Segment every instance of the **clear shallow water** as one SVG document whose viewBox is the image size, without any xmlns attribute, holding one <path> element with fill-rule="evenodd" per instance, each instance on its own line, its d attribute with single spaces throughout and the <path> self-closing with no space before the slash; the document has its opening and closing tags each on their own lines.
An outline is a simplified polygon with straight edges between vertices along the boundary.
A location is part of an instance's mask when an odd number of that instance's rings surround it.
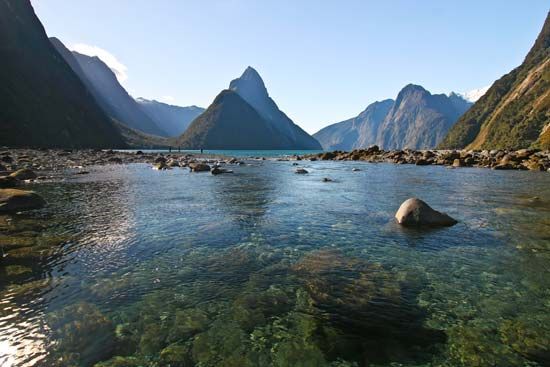
<svg viewBox="0 0 550 367">
<path fill-rule="evenodd" d="M 94 168 L 89 176 L 34 186 L 50 203 L 46 209 L 11 218 L 0 217 L 0 242 L 8 255 L 0 266 L 0 366 L 14 366 L 232 366 L 542 366 L 550 364 L 550 176 L 546 173 L 517 172 L 341 162 L 302 162 L 310 175 L 296 175 L 291 162 L 256 162 L 234 168 L 235 174 L 216 176 L 179 169 L 158 172 L 143 164 Z M 436 230 L 406 230 L 393 223 L 393 216 L 402 201 L 414 195 L 461 221 L 457 226 Z M 336 182 L 322 183 L 322 177 L 330 177 Z"/>
</svg>

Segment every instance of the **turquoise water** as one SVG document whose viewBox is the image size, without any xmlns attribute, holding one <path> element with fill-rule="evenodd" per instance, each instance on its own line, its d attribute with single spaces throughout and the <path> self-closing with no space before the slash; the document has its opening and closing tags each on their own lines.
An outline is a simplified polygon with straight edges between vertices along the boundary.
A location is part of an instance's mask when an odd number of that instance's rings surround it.
<svg viewBox="0 0 550 367">
<path fill-rule="evenodd" d="M 50 202 L 45 209 L 12 217 L 0 216 L 0 243 L 7 255 L 0 266 L 0 366 L 475 366 L 544 366 L 550 364 L 550 174 L 538 172 L 500 171 L 349 162 L 299 162 L 311 173 L 296 176 L 292 162 L 251 161 L 248 165 L 233 167 L 236 173 L 216 176 L 179 169 L 159 172 L 144 164 L 90 168 L 91 174 L 32 186 Z M 430 230 L 404 229 L 394 223 L 393 216 L 402 201 L 415 195 L 459 220 L 455 227 Z M 320 182 L 326 176 L 335 182 Z"/>
<path fill-rule="evenodd" d="M 289 157 L 299 155 L 316 154 L 322 152 L 321 150 L 208 150 L 204 149 L 202 154 L 232 157 L 261 157 L 270 158 Z M 170 153 L 178 153 L 176 152 L 186 153 L 201 154 L 201 150 L 184 150 L 172 149 Z M 169 153 L 169 150 L 149 149 L 141 149 L 141 151 L 149 153 Z M 133 150 L 120 150 L 123 151 L 137 152 L 137 149 Z"/>
</svg>

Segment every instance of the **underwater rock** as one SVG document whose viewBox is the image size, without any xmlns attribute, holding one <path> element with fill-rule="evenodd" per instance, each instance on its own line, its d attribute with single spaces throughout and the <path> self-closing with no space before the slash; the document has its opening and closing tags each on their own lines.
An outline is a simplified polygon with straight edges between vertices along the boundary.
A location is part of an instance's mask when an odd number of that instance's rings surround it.
<svg viewBox="0 0 550 367">
<path fill-rule="evenodd" d="M 212 175 L 215 175 L 227 173 L 233 173 L 233 171 L 222 168 L 218 166 L 214 166 L 210 171 Z"/>
<path fill-rule="evenodd" d="M 18 185 L 18 181 L 20 181 L 15 178 L 10 176 L 3 176 L 5 177 L 0 177 L 0 188 L 12 188 L 17 186 Z"/>
<path fill-rule="evenodd" d="M 63 308 L 48 315 L 47 322 L 53 333 L 53 337 L 57 341 L 54 345 L 52 357 L 58 360 L 63 360 L 66 365 L 89 365 L 109 356 L 114 349 L 115 337 L 113 324 L 95 305 L 85 302 L 81 302 Z"/>
<path fill-rule="evenodd" d="M 24 168 L 26 169 L 21 169 L 16 171 L 9 175 L 12 177 L 18 180 L 24 181 L 25 180 L 32 180 L 37 178 L 37 176 L 35 172 L 29 169 Z"/>
<path fill-rule="evenodd" d="M 400 207 L 395 216 L 398 223 L 405 226 L 451 226 L 457 223 L 456 220 L 444 213 L 442 213 L 433 209 L 422 200 L 415 198 L 411 198 L 403 202 Z"/>
<path fill-rule="evenodd" d="M 40 196 L 34 192 L 15 189 L 0 189 L 0 213 L 9 212 L 14 212 L 19 211 L 30 210 L 42 208 L 46 203 L 44 199 Z"/>
</svg>

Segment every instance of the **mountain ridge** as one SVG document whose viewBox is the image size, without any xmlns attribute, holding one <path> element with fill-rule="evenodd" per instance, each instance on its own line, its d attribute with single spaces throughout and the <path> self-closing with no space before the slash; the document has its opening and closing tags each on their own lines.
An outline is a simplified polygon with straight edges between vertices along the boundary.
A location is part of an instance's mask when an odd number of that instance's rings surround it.
<svg viewBox="0 0 550 367">
<path fill-rule="evenodd" d="M 115 124 L 102 110 L 78 76 L 50 42 L 42 25 L 29 0 L 1 0 L 0 5 L 0 57 L 3 63 L 0 72 L 0 144 L 14 147 L 105 148 L 126 147 L 125 142 Z"/>
<path fill-rule="evenodd" d="M 371 145 L 377 145 L 385 149 L 400 149 L 409 148 L 413 149 L 432 148 L 442 139 L 455 120 L 472 104 L 456 93 L 452 93 L 448 96 L 444 94 L 432 94 L 421 86 L 413 84 L 407 84 L 399 93 L 395 100 L 389 99 L 372 103 L 356 117 L 323 128 L 313 135 L 322 143 L 324 149 L 331 150 L 349 150 L 367 147 Z"/>
<path fill-rule="evenodd" d="M 534 147 L 549 147 L 545 135 L 550 124 L 550 13 L 549 11 L 541 31 L 521 65 L 517 67 L 497 80 L 469 111 L 463 115 L 441 143 L 439 148 L 494 149 L 506 148 L 511 149 Z"/>
</svg>

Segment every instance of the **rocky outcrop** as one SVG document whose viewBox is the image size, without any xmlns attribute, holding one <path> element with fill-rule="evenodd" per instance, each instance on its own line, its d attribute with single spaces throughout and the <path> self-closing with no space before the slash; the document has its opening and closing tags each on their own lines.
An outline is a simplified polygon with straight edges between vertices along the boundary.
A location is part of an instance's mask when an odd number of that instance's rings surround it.
<svg viewBox="0 0 550 367">
<path fill-rule="evenodd" d="M 29 210 L 37 209 L 42 208 L 46 204 L 43 198 L 34 192 L 15 189 L 0 189 L 0 213 L 5 213 Z"/>
<path fill-rule="evenodd" d="M 395 216 L 398 223 L 404 226 L 451 226 L 457 223 L 457 221 L 446 214 L 432 209 L 428 204 L 421 200 L 416 198 L 411 198 L 402 203 Z"/>
<path fill-rule="evenodd" d="M 384 162 L 400 164 L 415 164 L 421 166 L 437 165 L 457 167 L 472 167 L 502 169 L 531 170 L 536 171 L 550 171 L 550 151 L 544 151 L 533 149 L 524 149 L 516 151 L 498 150 L 469 151 L 435 150 L 396 150 L 390 151 L 380 150 L 377 145 L 366 149 L 358 149 L 350 152 L 340 151 L 328 152 L 305 156 L 305 158 L 316 160 L 364 161 L 369 162 Z"/>
</svg>

